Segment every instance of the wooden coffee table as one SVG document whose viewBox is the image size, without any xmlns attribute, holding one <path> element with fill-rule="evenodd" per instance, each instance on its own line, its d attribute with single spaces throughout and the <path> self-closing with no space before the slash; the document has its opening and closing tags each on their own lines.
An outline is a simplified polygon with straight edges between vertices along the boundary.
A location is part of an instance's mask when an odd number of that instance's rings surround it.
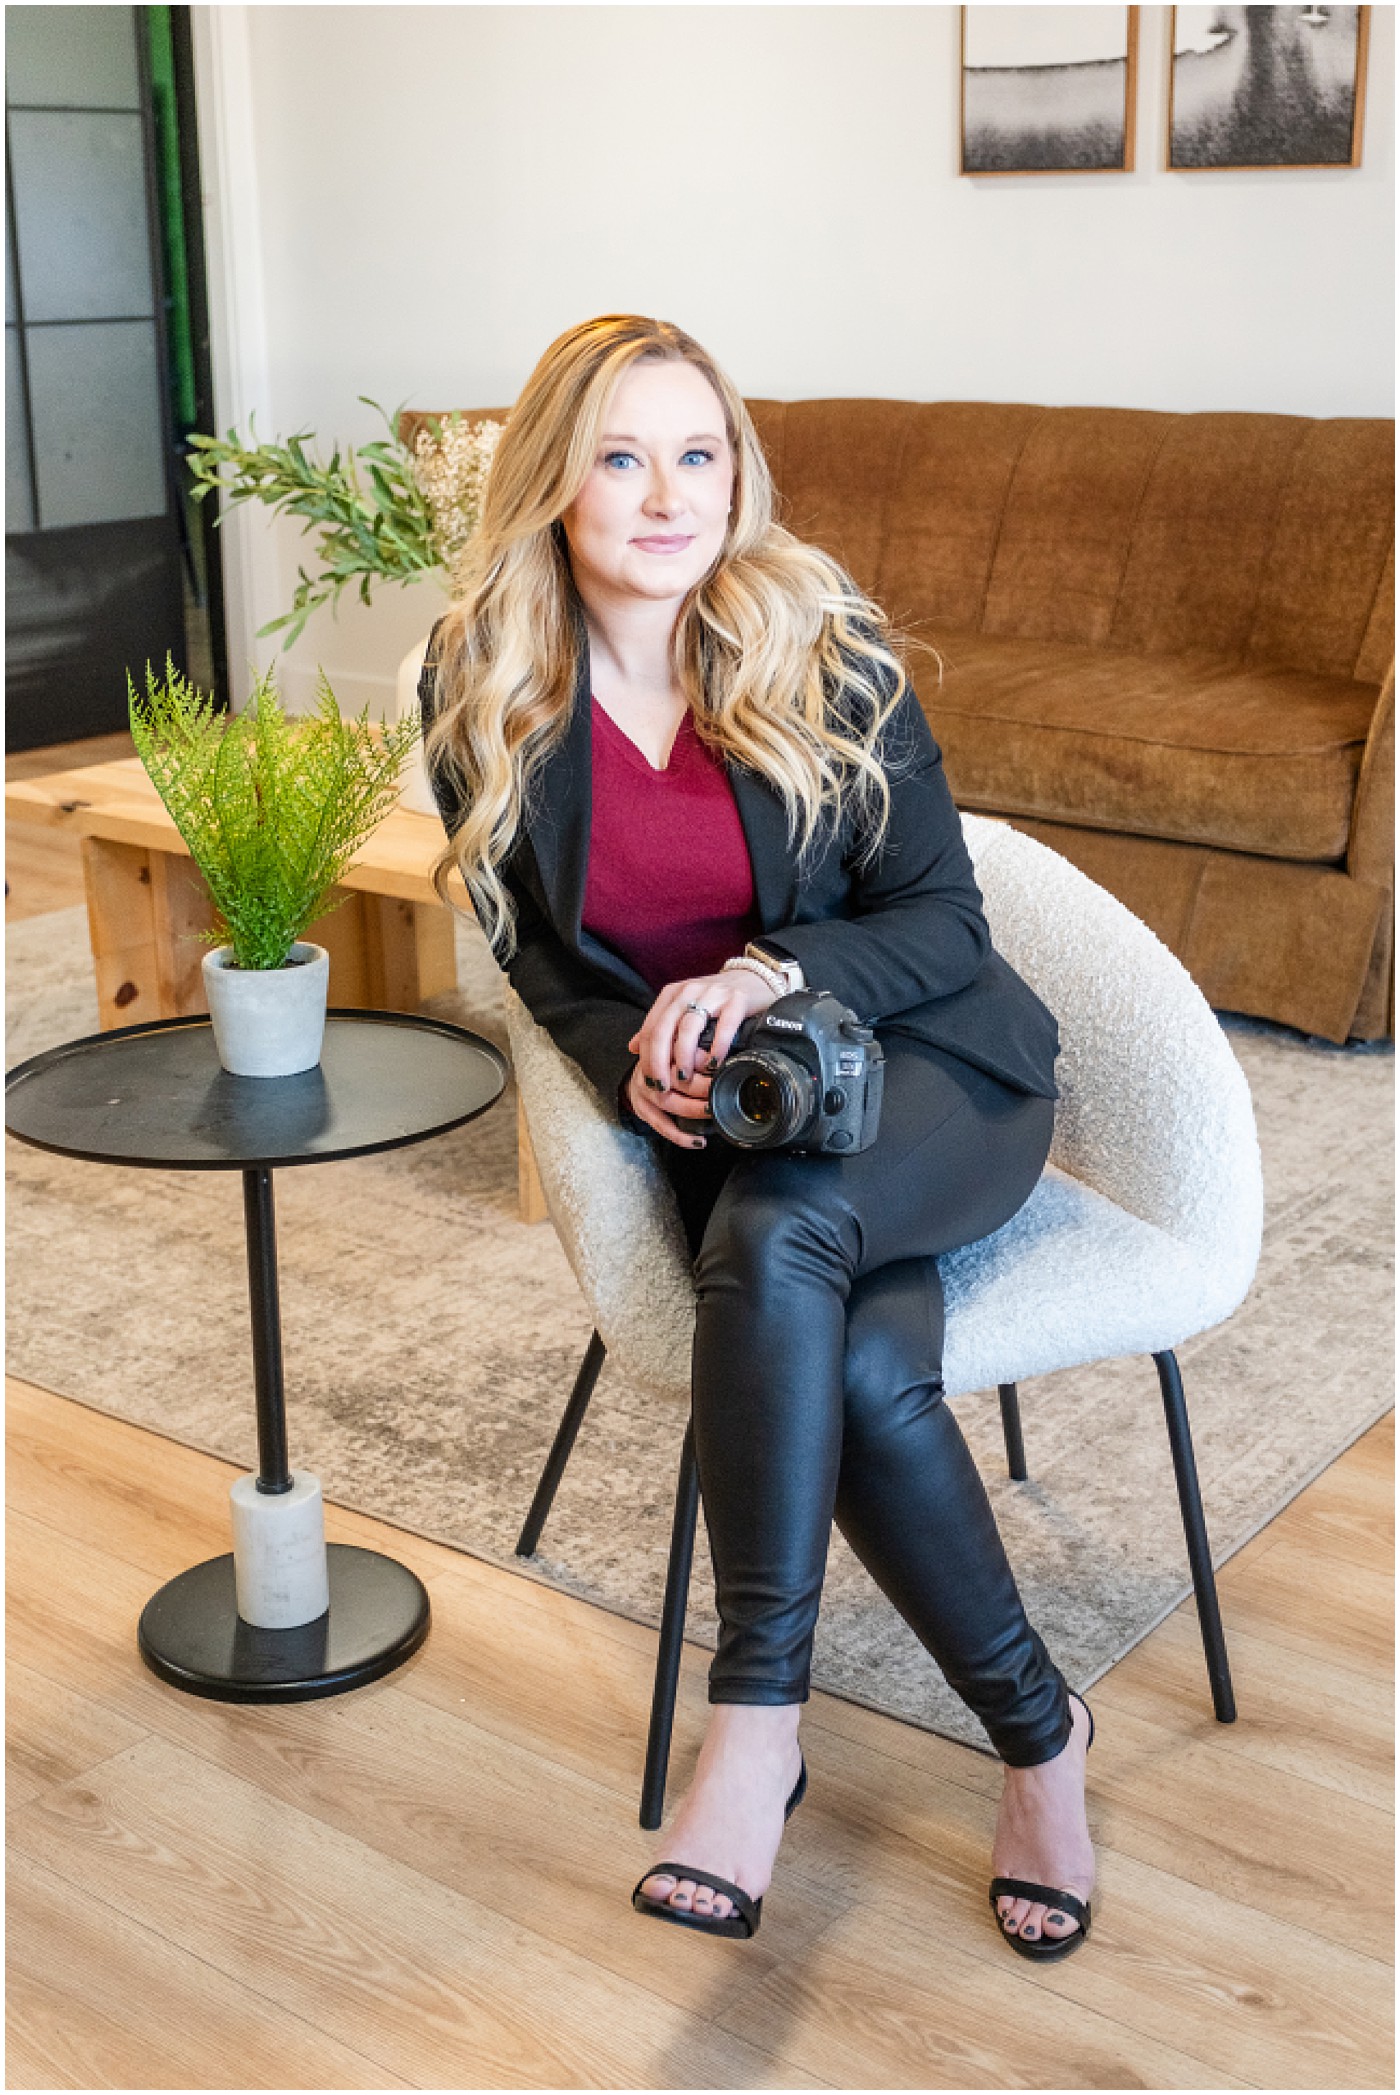
<svg viewBox="0 0 1400 2095">
<path fill-rule="evenodd" d="M 207 1012 L 200 963 L 206 947 L 189 935 L 211 927 L 214 915 L 202 878 L 138 757 L 10 781 L 5 794 L 8 821 L 68 831 L 80 838 L 101 1030 Z M 326 948 L 330 957 L 329 1003 L 338 1007 L 415 1011 L 425 999 L 457 986 L 454 923 L 432 885 L 430 871 L 444 840 L 439 819 L 399 806 L 379 825 L 342 879 L 343 904 L 310 926 L 305 935 Z M 522 1111 L 518 1106 L 518 1186 L 520 1219 L 537 1222 L 548 1214 Z M 467 891 L 454 870 L 450 883 L 460 906 L 470 907 Z"/>
</svg>

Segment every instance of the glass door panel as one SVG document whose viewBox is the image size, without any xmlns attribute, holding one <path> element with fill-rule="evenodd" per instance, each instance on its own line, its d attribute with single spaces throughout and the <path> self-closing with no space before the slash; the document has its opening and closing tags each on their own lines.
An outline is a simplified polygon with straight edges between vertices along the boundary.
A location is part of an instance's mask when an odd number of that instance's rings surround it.
<svg viewBox="0 0 1400 2095">
<path fill-rule="evenodd" d="M 146 661 L 187 669 L 186 609 L 201 593 L 200 565 L 192 556 L 182 489 L 181 436 L 170 393 L 164 258 L 152 102 L 152 36 L 157 15 L 169 41 L 170 8 L 18 5 L 6 8 L 7 228 L 7 742 L 14 749 L 107 733 L 127 726 L 127 669 L 140 683 Z"/>
</svg>

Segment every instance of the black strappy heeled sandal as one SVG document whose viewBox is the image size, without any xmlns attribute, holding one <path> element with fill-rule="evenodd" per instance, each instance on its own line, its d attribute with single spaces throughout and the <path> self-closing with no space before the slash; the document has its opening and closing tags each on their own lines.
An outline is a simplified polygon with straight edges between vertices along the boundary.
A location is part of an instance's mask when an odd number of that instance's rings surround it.
<svg viewBox="0 0 1400 2095">
<path fill-rule="evenodd" d="M 665 1861 L 650 1866 L 632 1893 L 632 1904 L 639 1912 L 658 1919 L 717 1935 L 742 1939 L 752 1938 L 760 1926 L 763 1898 L 753 1899 L 734 1883 L 693 1866 Z M 651 1878 L 662 1874 L 695 1882 L 727 1896 L 736 1910 L 723 1917 L 695 1913 L 643 1896 L 641 1886 Z M 802 1801 L 807 1788 L 808 1770 L 803 1756 L 799 1778 L 785 1806 L 784 1823 Z"/>
<path fill-rule="evenodd" d="M 1091 1922 L 1091 1901 L 1081 1899 L 1072 1892 L 1012 1877 L 994 1877 L 991 1882 L 989 1897 L 998 1933 L 1018 1954 L 1035 1961 L 1053 1961 L 1071 1954 L 1088 1938 Z M 1074 1934 L 1056 1938 L 1043 1936 L 1029 1941 L 1018 1933 L 1009 1933 L 996 1909 L 998 1899 L 1003 1896 L 1025 1899 L 1066 1913 L 1079 1923 Z M 1089 1717 L 1089 1732 L 1086 1753 L 1094 1740 L 1094 1717 L 1084 1697 L 1072 1689 L 1068 1691 L 1084 1707 Z"/>
</svg>

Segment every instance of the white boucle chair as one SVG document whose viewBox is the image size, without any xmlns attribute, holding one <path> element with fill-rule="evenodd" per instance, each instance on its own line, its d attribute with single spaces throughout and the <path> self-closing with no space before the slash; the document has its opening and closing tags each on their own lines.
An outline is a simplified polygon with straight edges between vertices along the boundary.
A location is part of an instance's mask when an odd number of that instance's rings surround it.
<svg viewBox="0 0 1400 2095">
<path fill-rule="evenodd" d="M 946 1296 L 945 1393 L 998 1387 L 1011 1477 L 1026 1479 L 1016 1384 L 1030 1376 L 1126 1354 L 1152 1354 L 1158 1371 L 1216 1717 L 1231 1722 L 1235 1708 L 1180 1374 L 1172 1348 L 1227 1318 L 1245 1297 L 1259 1260 L 1263 1177 L 1248 1083 L 1212 1011 L 1182 965 L 1139 919 L 1060 855 L 1000 821 L 962 817 L 995 946 L 1056 1015 L 1061 1032 L 1055 1134 L 1045 1174 L 1022 1209 L 999 1230 L 938 1260 Z M 672 1192 L 649 1138 L 619 1127 L 586 1078 L 508 989 L 507 1016 L 516 1073 L 549 1211 L 596 1326 L 516 1552 L 532 1555 L 606 1352 L 625 1376 L 689 1412 L 694 1296 L 690 1257 Z M 698 1499 L 692 1432 L 686 1424 L 641 1810 L 643 1827 L 660 1826 Z"/>
</svg>

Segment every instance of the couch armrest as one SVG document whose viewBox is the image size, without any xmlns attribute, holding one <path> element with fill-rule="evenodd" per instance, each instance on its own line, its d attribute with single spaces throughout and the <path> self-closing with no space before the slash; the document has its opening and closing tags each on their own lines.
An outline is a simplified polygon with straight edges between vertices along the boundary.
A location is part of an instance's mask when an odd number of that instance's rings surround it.
<svg viewBox="0 0 1400 2095">
<path fill-rule="evenodd" d="M 1353 878 L 1390 891 L 1394 883 L 1394 710 L 1395 670 L 1392 662 L 1381 688 L 1359 771 L 1347 856 L 1347 871 Z"/>
</svg>

